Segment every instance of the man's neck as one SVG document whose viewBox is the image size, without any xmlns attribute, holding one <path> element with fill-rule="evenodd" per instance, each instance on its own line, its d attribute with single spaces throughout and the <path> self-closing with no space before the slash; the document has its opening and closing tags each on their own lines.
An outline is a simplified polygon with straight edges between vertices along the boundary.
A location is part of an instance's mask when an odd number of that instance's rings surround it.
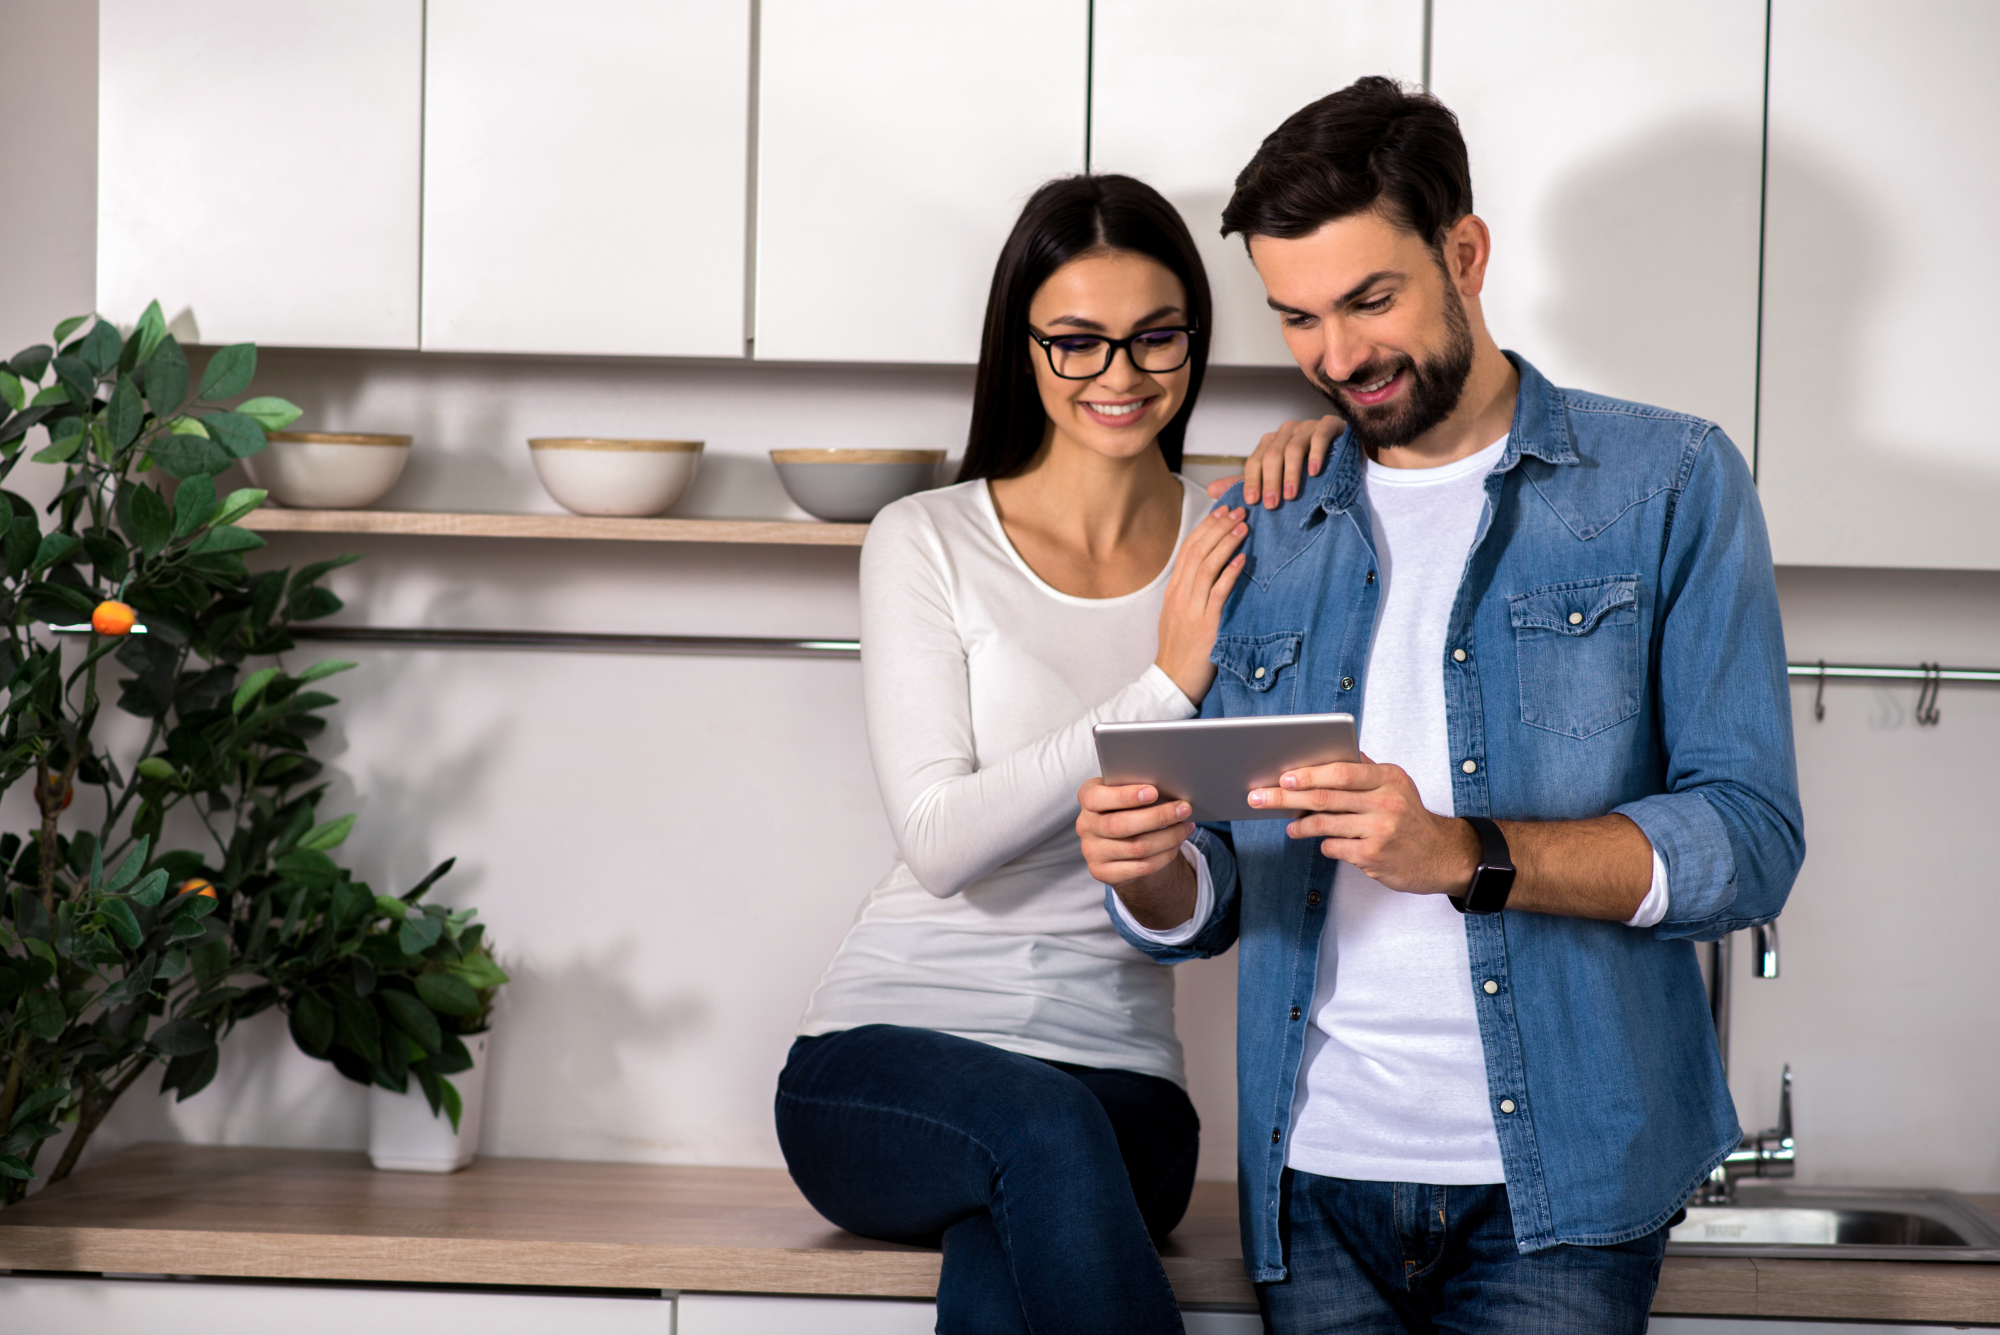
<svg viewBox="0 0 2000 1335">
<path fill-rule="evenodd" d="M 1510 430 L 1519 389 L 1519 373 L 1482 328 L 1478 330 L 1474 362 L 1456 408 L 1444 421 L 1406 445 L 1369 451 L 1369 458 L 1386 467 L 1412 469 L 1437 468 L 1468 457 L 1493 444 Z"/>
</svg>

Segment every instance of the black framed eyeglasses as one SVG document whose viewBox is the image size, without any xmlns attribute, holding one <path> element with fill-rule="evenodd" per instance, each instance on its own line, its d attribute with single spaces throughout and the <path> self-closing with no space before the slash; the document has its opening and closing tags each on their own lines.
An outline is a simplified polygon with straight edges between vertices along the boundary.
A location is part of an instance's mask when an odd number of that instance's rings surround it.
<svg viewBox="0 0 2000 1335">
<path fill-rule="evenodd" d="M 1190 360 L 1195 326 L 1147 329 L 1122 339 L 1082 334 L 1045 336 L 1030 328 L 1030 338 L 1043 349 L 1054 375 L 1067 380 L 1089 380 L 1106 373 L 1119 350 L 1123 348 L 1135 369 L 1147 373 L 1163 373 L 1178 370 Z"/>
</svg>

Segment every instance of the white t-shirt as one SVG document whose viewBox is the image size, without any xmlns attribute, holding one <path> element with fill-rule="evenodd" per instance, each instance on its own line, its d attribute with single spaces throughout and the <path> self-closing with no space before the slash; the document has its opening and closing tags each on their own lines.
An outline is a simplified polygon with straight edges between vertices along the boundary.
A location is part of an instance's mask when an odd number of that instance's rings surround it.
<svg viewBox="0 0 2000 1335">
<path fill-rule="evenodd" d="M 1343 862 L 1337 866 L 1294 1105 L 1286 1164 L 1301 1171 L 1349 1179 L 1471 1186 L 1505 1181 L 1488 1096 L 1463 919 L 1444 896 L 1394 892 Z M 1367 462 L 1366 483 L 1381 596 L 1369 653 L 1359 742 L 1370 759 L 1403 767 L 1430 811 L 1455 816 L 1443 672 L 1450 613 L 1485 503 L 1484 480 L 1506 449 L 1504 437 L 1475 455 L 1432 469 L 1398 469 Z M 1190 923 L 1163 933 L 1139 928 L 1119 904 L 1120 916 L 1144 938 L 1174 945 L 1191 937 L 1214 903 L 1206 865 L 1190 845 L 1184 846 L 1199 875 L 1198 903 Z M 1652 926 L 1668 908 L 1665 867 L 1655 853 L 1652 890 L 1629 925 Z"/>
<path fill-rule="evenodd" d="M 1088 872 L 1074 829 L 1077 789 L 1099 771 L 1091 729 L 1098 722 L 1187 718 L 1196 708 L 1153 662 L 1167 570 L 1142 589 L 1117 598 L 1089 599 L 1062 594 L 1036 577 L 1005 536 L 984 481 L 919 493 L 882 510 L 865 541 L 861 567 L 863 675 L 870 745 L 878 783 L 900 856 L 868 898 L 810 1002 L 799 1032 L 811 1036 L 879 1022 L 947 1032 L 1033 1057 L 1137 1071 L 1184 1083 L 1181 1050 L 1173 1028 L 1173 973 L 1121 940 L 1103 909 L 1104 889 Z M 1199 486 L 1184 482 L 1182 538 L 1213 506 Z"/>
</svg>

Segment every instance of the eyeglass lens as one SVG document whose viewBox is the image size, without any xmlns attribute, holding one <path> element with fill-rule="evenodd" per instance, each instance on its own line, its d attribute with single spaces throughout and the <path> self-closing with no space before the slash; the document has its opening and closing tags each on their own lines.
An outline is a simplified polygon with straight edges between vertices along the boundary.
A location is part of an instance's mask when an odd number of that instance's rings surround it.
<svg viewBox="0 0 2000 1335">
<path fill-rule="evenodd" d="M 1108 369 L 1112 356 L 1113 341 L 1096 336 L 1070 336 L 1053 339 L 1048 347 L 1051 364 L 1057 375 L 1067 378 L 1093 378 Z M 1132 362 L 1140 371 L 1163 372 L 1179 369 L 1188 360 L 1189 336 L 1185 330 L 1159 330 L 1136 335 L 1127 341 Z"/>
</svg>

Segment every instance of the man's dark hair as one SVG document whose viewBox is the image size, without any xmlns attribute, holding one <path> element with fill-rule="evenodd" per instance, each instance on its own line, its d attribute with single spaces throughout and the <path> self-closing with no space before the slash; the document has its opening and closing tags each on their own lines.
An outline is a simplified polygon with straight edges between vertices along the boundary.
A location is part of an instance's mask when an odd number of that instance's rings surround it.
<svg viewBox="0 0 2000 1335">
<path fill-rule="evenodd" d="M 1467 151 L 1455 115 L 1431 94 L 1409 91 L 1388 78 L 1370 75 L 1297 111 L 1267 137 L 1236 180 L 1234 192 L 1222 215 L 1222 233 L 1287 239 L 1308 235 L 1328 222 L 1373 210 L 1422 237 L 1433 250 L 1441 248 L 1446 231 L 1473 208 Z"/>
</svg>

